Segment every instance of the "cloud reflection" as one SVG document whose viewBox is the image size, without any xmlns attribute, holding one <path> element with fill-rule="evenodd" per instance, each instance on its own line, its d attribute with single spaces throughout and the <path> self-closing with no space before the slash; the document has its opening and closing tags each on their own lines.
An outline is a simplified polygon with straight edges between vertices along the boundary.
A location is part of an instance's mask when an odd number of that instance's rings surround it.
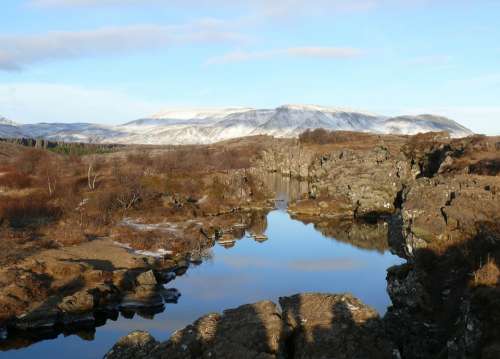
<svg viewBox="0 0 500 359">
<path fill-rule="evenodd" d="M 351 258 L 341 258 L 309 259 L 286 261 L 280 261 L 272 259 L 255 257 L 251 256 L 232 255 L 230 256 L 222 256 L 217 259 L 221 261 L 226 265 L 234 269 L 260 268 L 301 271 L 311 272 L 318 271 L 352 270 L 366 267 L 364 262 Z"/>
</svg>

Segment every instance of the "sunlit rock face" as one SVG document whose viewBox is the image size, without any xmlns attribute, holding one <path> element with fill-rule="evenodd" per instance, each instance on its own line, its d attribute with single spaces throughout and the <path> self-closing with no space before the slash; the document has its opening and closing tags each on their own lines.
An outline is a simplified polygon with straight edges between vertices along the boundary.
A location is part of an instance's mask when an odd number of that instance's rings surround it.
<svg viewBox="0 0 500 359">
<path fill-rule="evenodd" d="M 170 340 L 161 344 L 145 332 L 134 332 L 123 338 L 109 351 L 105 358 L 110 359 L 149 358 L 210 358 L 322 358 L 327 357 L 346 358 L 397 358 L 398 351 L 385 335 L 382 323 L 376 311 L 350 295 L 333 295 L 313 293 L 280 298 L 281 311 L 274 302 L 264 301 L 227 310 L 220 314 L 208 314 L 173 335 Z"/>
</svg>

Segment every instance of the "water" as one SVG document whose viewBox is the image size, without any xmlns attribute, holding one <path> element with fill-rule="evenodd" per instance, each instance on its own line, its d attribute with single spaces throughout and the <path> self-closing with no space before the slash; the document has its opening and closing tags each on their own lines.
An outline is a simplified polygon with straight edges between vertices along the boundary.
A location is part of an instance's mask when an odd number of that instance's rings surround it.
<svg viewBox="0 0 500 359">
<path fill-rule="evenodd" d="M 0 358 L 22 359 L 27 358 L 65 358 L 80 359 L 101 358 L 119 338 L 134 330 L 147 330 L 160 340 L 166 340 L 172 332 L 192 322 L 202 315 L 265 299 L 276 300 L 281 296 L 310 291 L 334 293 L 350 292 L 383 314 L 391 303 L 386 291 L 386 268 L 401 263 L 401 259 L 382 249 L 367 249 L 365 244 L 362 249 L 352 244 L 348 240 L 341 241 L 327 237 L 313 227 L 292 219 L 284 210 L 274 210 L 267 215 L 267 241 L 259 243 L 248 235 L 237 241 L 234 247 L 227 249 L 217 244 L 212 251 L 212 258 L 197 266 L 191 267 L 186 274 L 167 285 L 176 288 L 183 294 L 177 304 L 167 304 L 165 311 L 150 320 L 137 315 L 132 319 L 120 318 L 96 329 L 94 340 L 88 341 L 74 335 L 66 337 L 60 335 L 57 339 L 40 342 L 23 349 L 0 352 Z"/>
</svg>

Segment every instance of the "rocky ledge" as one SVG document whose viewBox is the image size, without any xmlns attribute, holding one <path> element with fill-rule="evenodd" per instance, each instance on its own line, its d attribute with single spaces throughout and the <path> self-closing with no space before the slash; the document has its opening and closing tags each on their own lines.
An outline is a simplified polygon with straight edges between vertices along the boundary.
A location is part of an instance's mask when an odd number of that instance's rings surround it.
<svg viewBox="0 0 500 359">
<path fill-rule="evenodd" d="M 174 333 L 170 340 L 161 343 L 145 332 L 134 332 L 121 339 L 106 355 L 105 359 L 116 359 L 167 358 L 171 359 L 210 358 L 334 358 L 399 358 L 399 352 L 385 335 L 383 323 L 375 310 L 367 306 L 349 294 L 337 295 L 311 293 L 279 298 L 279 305 L 268 300 L 227 310 L 220 314 L 215 313 L 206 315 L 187 327 Z"/>
<path fill-rule="evenodd" d="M 133 311 L 161 310 L 165 303 L 176 301 L 180 295 L 176 289 L 162 286 L 187 270 L 190 261 L 185 257 L 157 258 L 137 255 L 125 248 L 118 246 L 110 239 L 103 239 L 64 249 L 47 250 L 34 257 L 30 257 L 11 268 L 0 270 L 0 283 L 3 289 L 0 294 L 0 339 L 7 339 L 12 336 L 27 336 L 35 341 L 62 332 L 69 332 L 82 328 L 92 328 L 98 325 L 101 319 L 115 316 L 118 312 Z"/>
</svg>

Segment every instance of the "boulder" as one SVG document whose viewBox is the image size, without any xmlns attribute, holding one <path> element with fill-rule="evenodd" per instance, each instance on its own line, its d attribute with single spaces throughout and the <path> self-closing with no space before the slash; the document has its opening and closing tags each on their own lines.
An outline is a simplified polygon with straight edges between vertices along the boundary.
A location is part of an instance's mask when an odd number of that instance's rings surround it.
<svg viewBox="0 0 500 359">
<path fill-rule="evenodd" d="M 293 358 L 350 358 L 396 358 L 398 351 L 385 335 L 383 324 L 376 311 L 349 294 L 343 295 L 316 294 L 311 293 L 280 298 L 280 303 L 283 309 L 283 319 L 285 326 L 288 326 L 294 331 L 289 344 L 288 352 L 293 354 Z"/>
<path fill-rule="evenodd" d="M 150 354 L 155 347 L 159 344 L 149 333 L 141 331 L 135 331 L 120 339 L 109 352 L 105 355 L 104 359 L 143 359 L 150 358 Z"/>
<path fill-rule="evenodd" d="M 192 325 L 174 334 L 161 350 L 162 357 L 169 358 L 206 358 L 210 357 L 217 358 L 284 358 L 284 343 L 282 339 L 288 336 L 286 330 L 283 326 L 278 308 L 274 303 L 267 301 L 256 303 L 224 311 L 222 315 L 210 314 L 200 319 Z"/>
<path fill-rule="evenodd" d="M 93 295 L 84 290 L 85 291 L 80 291 L 72 295 L 63 298 L 62 301 L 58 306 L 61 311 L 69 313 L 77 313 L 88 312 L 93 310 L 95 304 Z"/>
<path fill-rule="evenodd" d="M 451 244 L 470 239 L 477 235 L 484 225 L 491 223 L 500 223 L 500 177 L 472 176 L 474 175 L 453 177 L 439 176 L 431 179 L 423 178 L 418 180 L 407 193 L 402 210 L 403 228 L 406 234 L 407 255 L 412 256 L 415 251 L 430 244 Z"/>
</svg>

